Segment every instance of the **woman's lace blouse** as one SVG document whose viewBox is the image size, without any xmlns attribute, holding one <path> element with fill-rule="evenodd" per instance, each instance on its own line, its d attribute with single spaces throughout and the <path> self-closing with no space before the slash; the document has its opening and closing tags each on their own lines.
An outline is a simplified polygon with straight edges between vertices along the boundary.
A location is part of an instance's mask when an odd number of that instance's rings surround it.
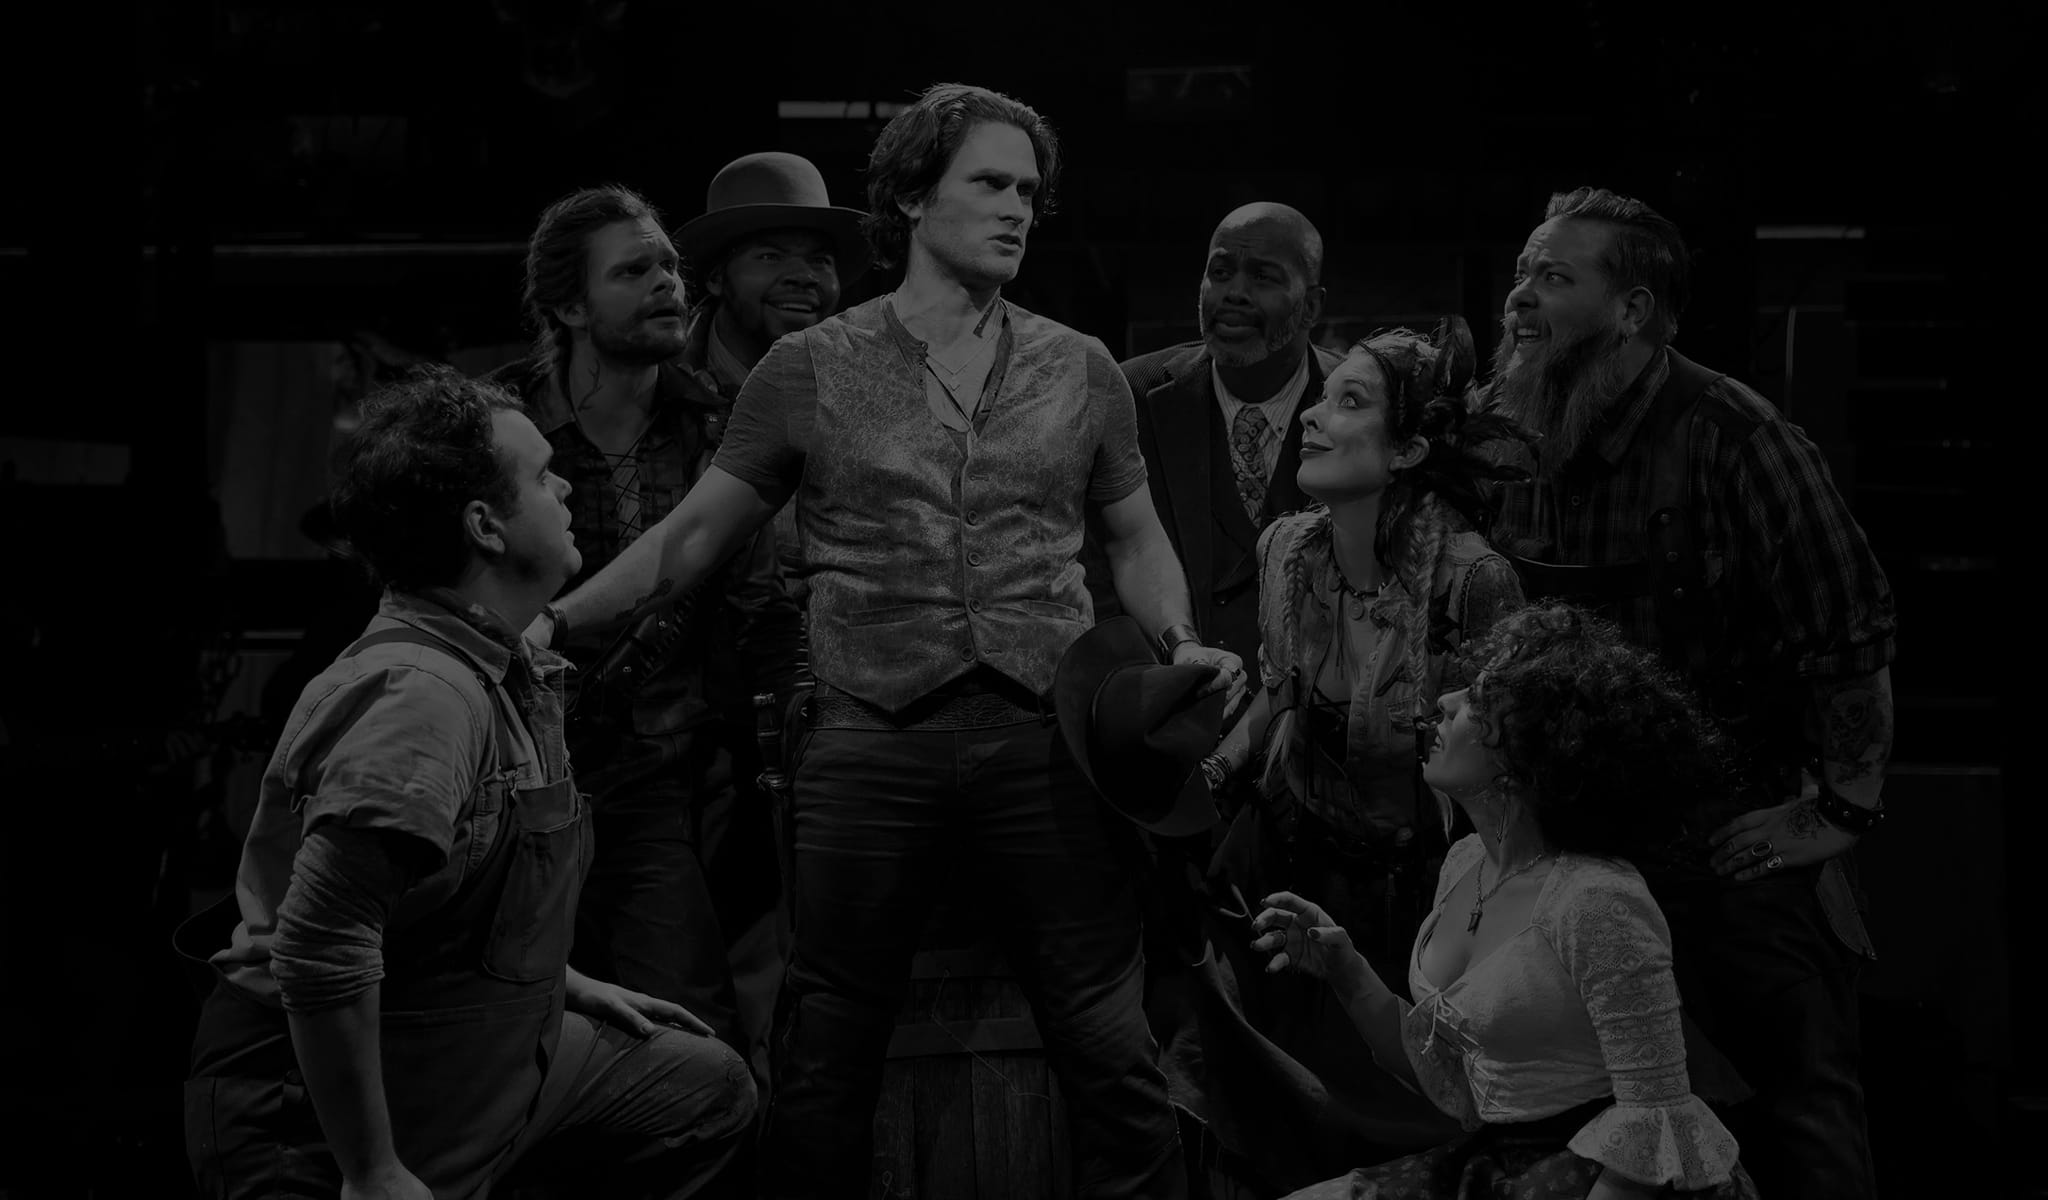
<svg viewBox="0 0 2048 1200">
<path fill-rule="evenodd" d="M 1484 1123 L 1522 1122 L 1553 1115 L 1611 1093 L 1616 1102 L 1582 1128 L 1569 1142 L 1569 1149 L 1643 1183 L 1699 1189 L 1726 1181 L 1737 1158 L 1736 1139 L 1690 1090 L 1667 923 L 1637 870 L 1623 861 L 1564 854 L 1545 878 L 1528 925 L 1440 990 L 1421 969 L 1421 950 L 1444 917 L 1444 897 L 1485 855 L 1478 836 L 1470 834 L 1451 847 L 1439 877 L 1435 908 L 1418 933 L 1408 972 L 1415 1006 L 1404 1006 L 1403 1041 L 1423 1092 L 1469 1129 Z"/>
</svg>

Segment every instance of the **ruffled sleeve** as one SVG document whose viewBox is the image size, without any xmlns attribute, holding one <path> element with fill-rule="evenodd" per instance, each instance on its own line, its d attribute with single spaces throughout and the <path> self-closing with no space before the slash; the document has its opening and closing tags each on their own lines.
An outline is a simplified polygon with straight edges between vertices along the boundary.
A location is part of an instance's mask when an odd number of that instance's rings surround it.
<svg viewBox="0 0 2048 1200">
<path fill-rule="evenodd" d="M 1569 904 L 1557 926 L 1559 956 L 1583 998 L 1611 1079 L 1616 1103 L 1583 1127 L 1569 1142 L 1570 1151 L 1596 1161 L 1639 1183 L 1699 1191 L 1727 1181 L 1737 1160 L 1737 1142 L 1717 1117 L 1690 1091 L 1678 995 L 1672 971 L 1668 925 L 1638 875 L 1595 868 Z"/>
</svg>

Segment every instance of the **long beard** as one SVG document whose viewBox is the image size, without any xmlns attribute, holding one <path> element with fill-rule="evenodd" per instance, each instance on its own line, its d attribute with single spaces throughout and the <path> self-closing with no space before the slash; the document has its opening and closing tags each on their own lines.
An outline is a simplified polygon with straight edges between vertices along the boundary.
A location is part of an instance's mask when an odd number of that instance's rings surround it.
<svg viewBox="0 0 2048 1200">
<path fill-rule="evenodd" d="M 1240 345 L 1222 344 L 1208 337 L 1207 313 L 1198 312 L 1198 326 L 1203 330 L 1205 342 L 1213 359 L 1221 366 L 1236 368 L 1248 367 L 1264 361 L 1282 350 L 1305 332 L 1308 324 L 1308 306 L 1305 302 L 1292 308 L 1285 321 L 1266 329 L 1262 345 Z"/>
<path fill-rule="evenodd" d="M 1504 337 L 1494 357 L 1496 392 L 1502 411 L 1538 435 L 1539 475 L 1551 482 L 1579 455 L 1614 402 L 1624 393 L 1630 381 L 1621 361 L 1624 341 L 1618 325 L 1610 324 L 1592 331 L 1535 360 L 1511 365 L 1515 349 L 1512 337 Z"/>
</svg>

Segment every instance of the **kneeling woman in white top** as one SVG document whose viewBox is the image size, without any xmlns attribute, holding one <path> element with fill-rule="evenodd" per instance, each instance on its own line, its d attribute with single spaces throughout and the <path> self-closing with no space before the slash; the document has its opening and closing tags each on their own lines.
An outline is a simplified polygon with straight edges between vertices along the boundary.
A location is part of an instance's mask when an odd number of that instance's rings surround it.
<svg viewBox="0 0 2048 1200">
<path fill-rule="evenodd" d="M 1755 1197 L 1732 1135 L 1690 1089 L 1667 923 L 1632 862 L 1673 843 L 1692 794 L 1724 785 L 1724 748 L 1688 693 L 1646 653 L 1628 645 L 1613 625 L 1567 605 L 1535 605 L 1511 614 L 1466 650 L 1470 689 L 1446 694 L 1423 774 L 1438 796 L 1460 806 L 1478 831 L 1451 846 L 1408 964 L 1413 1006 L 1388 988 L 1319 906 L 1289 892 L 1269 896 L 1254 923 L 1256 950 L 1272 953 L 1268 970 L 1300 969 L 1328 980 L 1382 1068 L 1417 1088 L 1470 1132 L 1452 1143 L 1302 1190 L 1295 1200 L 1450 1197 L 1611 1198 L 1685 1194 Z"/>
</svg>

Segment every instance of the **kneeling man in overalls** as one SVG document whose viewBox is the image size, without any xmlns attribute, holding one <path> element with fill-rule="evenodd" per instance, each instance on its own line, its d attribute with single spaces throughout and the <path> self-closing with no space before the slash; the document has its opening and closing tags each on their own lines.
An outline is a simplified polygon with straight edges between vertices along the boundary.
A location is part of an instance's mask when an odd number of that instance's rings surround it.
<svg viewBox="0 0 2048 1200">
<path fill-rule="evenodd" d="M 563 660 L 519 634 L 580 564 L 563 501 L 570 486 L 549 470 L 550 445 L 507 393 L 434 367 L 367 403 L 333 501 L 343 533 L 388 588 L 365 634 L 304 690 L 266 771 L 230 908 L 196 918 L 180 933 L 181 948 L 210 960 L 220 977 L 202 1010 L 187 1095 L 188 1149 L 204 1196 L 474 1197 L 505 1190 L 508 1179 L 564 1180 L 575 1193 L 611 1196 L 695 1195 L 747 1135 L 756 1101 L 747 1065 L 684 1008 L 567 969 L 576 898 L 590 851 L 588 811 L 573 786 L 563 738 Z"/>
</svg>

